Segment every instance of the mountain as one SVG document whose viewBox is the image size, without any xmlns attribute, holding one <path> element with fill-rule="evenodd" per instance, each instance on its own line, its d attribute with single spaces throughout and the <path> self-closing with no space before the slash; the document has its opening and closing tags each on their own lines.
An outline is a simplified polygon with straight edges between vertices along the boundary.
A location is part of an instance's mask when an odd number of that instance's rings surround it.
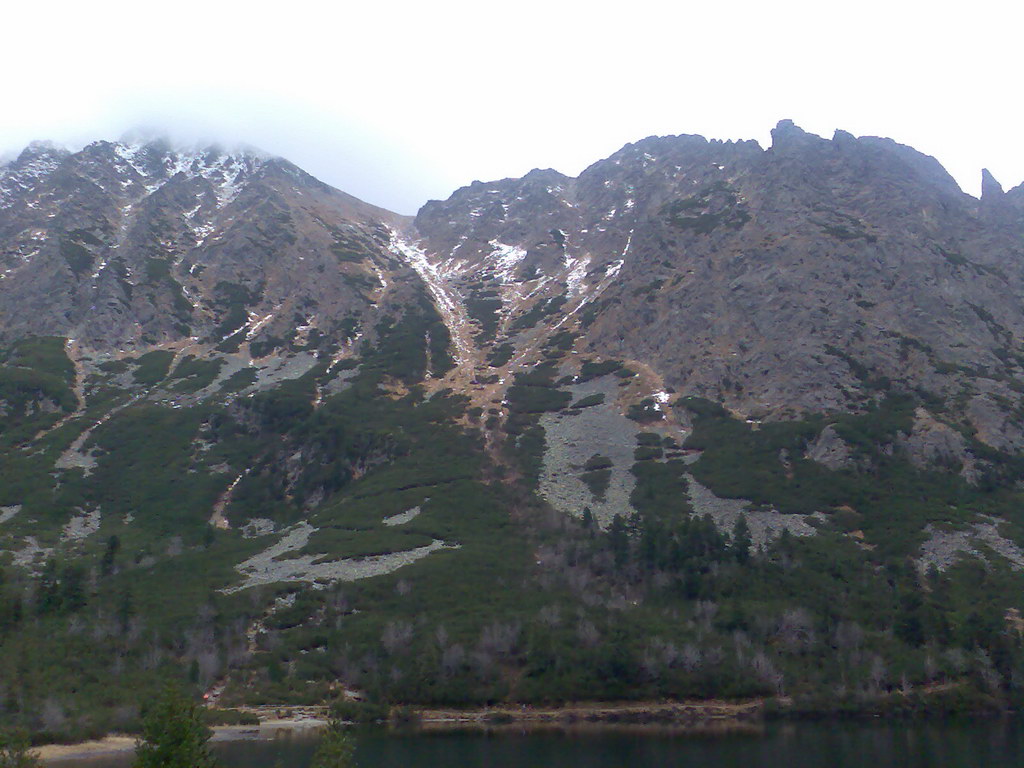
<svg viewBox="0 0 1024 768">
<path fill-rule="evenodd" d="M 288 162 L 252 151 L 230 153 L 217 147 L 183 151 L 156 140 L 147 144 L 96 143 L 75 154 L 42 145 L 31 146 L 4 169 L 0 189 L 4 273 L 0 323 L 5 341 L 36 333 L 72 337 L 89 349 L 140 349 L 189 339 L 204 344 L 218 343 L 236 333 L 270 340 L 295 330 L 295 316 L 308 321 L 309 329 L 337 337 L 340 328 L 362 317 L 386 285 L 386 270 L 399 267 L 387 253 L 388 226 L 402 226 L 403 219 L 325 186 Z"/>
<path fill-rule="evenodd" d="M 328 187 L 286 161 L 248 148 L 176 147 L 164 139 L 93 143 L 77 153 L 37 143 L 0 168 L 0 554 L 0 709 L 33 730 L 68 735 L 136 726 L 141 692 L 169 677 L 188 681 L 218 704 L 316 702 L 358 695 L 375 703 L 448 704 L 636 697 L 783 696 L 808 709 L 1004 705 L 1021 696 L 1020 599 L 1024 561 L 1020 479 L 1024 441 L 1024 186 L 1006 191 L 985 171 L 981 201 L 964 194 L 935 160 L 890 140 L 838 133 L 828 141 L 781 121 L 769 147 L 686 136 L 644 138 L 571 178 L 550 169 L 467 187 L 404 218 Z"/>
<path fill-rule="evenodd" d="M 819 139 L 784 121 L 773 133 L 773 147 L 764 152 L 753 142 L 708 142 L 700 137 L 651 138 L 631 145 L 572 179 L 549 172 L 461 189 L 444 203 L 429 202 L 415 219 L 431 258 L 459 281 L 467 300 L 497 292 L 502 301 L 497 332 L 503 342 L 512 324 L 542 301 L 558 301 L 568 326 L 581 329 L 586 351 L 638 360 L 652 366 L 670 387 L 723 402 L 745 416 L 776 418 L 817 411 L 856 410 L 872 398 L 859 373 L 863 367 L 905 389 L 921 389 L 944 401 L 970 390 L 969 424 L 996 447 L 1020 447 L 1016 426 L 986 420 L 1002 397 L 1018 400 L 1007 379 L 1019 376 L 1021 253 L 1019 222 L 996 211 L 1011 212 L 1024 187 L 1004 195 L 991 189 L 981 203 L 963 193 L 935 160 L 890 141 L 838 133 L 833 141 Z"/>
</svg>

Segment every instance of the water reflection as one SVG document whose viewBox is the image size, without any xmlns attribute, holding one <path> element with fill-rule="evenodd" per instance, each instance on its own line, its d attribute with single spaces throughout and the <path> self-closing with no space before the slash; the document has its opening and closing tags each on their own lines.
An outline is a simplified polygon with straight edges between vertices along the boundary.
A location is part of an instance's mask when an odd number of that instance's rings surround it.
<svg viewBox="0 0 1024 768">
<path fill-rule="evenodd" d="M 804 768 L 978 768 L 1024 765 L 1024 723 L 1015 717 L 978 721 L 949 721 L 938 723 L 803 723 L 771 724 L 763 728 L 723 733 L 682 734 L 675 730 L 628 727 L 615 729 L 587 727 L 525 731 L 508 727 L 482 731 L 395 731 L 383 729 L 355 729 L 357 764 L 363 768 L 646 768 L 710 768 L 716 766 Z M 270 741 L 221 742 L 214 747 L 226 768 L 306 768 L 316 747 L 316 737 L 299 735 Z M 127 768 L 133 759 L 131 753 L 117 756 L 54 763 L 54 768 Z"/>
</svg>

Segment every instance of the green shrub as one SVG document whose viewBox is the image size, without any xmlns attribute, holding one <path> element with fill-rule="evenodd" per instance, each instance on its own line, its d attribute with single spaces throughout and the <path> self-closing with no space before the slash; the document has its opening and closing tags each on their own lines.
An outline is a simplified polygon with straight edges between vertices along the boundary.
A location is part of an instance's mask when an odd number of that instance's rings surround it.
<svg viewBox="0 0 1024 768">
<path fill-rule="evenodd" d="M 611 473 L 611 469 L 597 469 L 587 471 L 581 474 L 580 478 L 588 488 L 595 499 L 603 500 L 610 485 Z"/>
<path fill-rule="evenodd" d="M 154 350 L 143 355 L 136 360 L 136 368 L 132 375 L 136 383 L 146 386 L 152 386 L 158 384 L 166 378 L 171 364 L 174 358 L 174 353 L 166 350 Z"/>
<path fill-rule="evenodd" d="M 604 393 L 596 393 L 582 398 L 571 406 L 574 409 L 580 409 L 594 406 L 602 404 L 605 400 L 605 396 Z"/>
<path fill-rule="evenodd" d="M 137 748 L 133 768 L 208 768 L 218 765 L 212 754 L 208 743 L 212 733 L 203 721 L 203 710 L 193 701 L 172 687 L 167 687 L 150 709 L 144 720 L 142 738 Z"/>
<path fill-rule="evenodd" d="M 577 380 L 580 384 L 602 376 L 618 371 L 623 367 L 621 361 L 609 360 L 598 362 L 594 362 L 586 359 L 582 364 L 580 373 Z"/>
</svg>

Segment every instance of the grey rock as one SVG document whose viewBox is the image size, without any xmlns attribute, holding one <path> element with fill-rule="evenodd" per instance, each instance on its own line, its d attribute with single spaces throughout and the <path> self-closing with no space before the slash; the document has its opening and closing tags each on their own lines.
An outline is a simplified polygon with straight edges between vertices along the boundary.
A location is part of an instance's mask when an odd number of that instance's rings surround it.
<svg viewBox="0 0 1024 768">
<path fill-rule="evenodd" d="M 1024 570 L 1024 551 L 1016 543 L 1000 535 L 999 528 L 1003 521 L 986 516 L 962 530 L 943 530 L 929 524 L 924 531 L 929 537 L 922 546 L 918 566 L 923 573 L 933 567 L 941 571 L 946 570 L 964 556 L 976 557 L 986 562 L 991 553 L 996 554 L 1007 561 L 1014 570 Z"/>
<path fill-rule="evenodd" d="M 754 509 L 749 501 L 741 499 L 728 499 L 719 497 L 688 474 L 688 494 L 695 514 L 701 516 L 710 516 L 721 533 L 731 535 L 740 517 L 745 517 L 750 531 L 752 545 L 756 549 L 764 549 L 766 545 L 778 538 L 784 530 L 795 536 L 812 536 L 818 531 L 809 523 L 807 519 L 824 519 L 820 513 L 808 516 L 781 513 L 773 509 Z"/>
<path fill-rule="evenodd" d="M 920 469 L 932 470 L 937 469 L 960 472 L 970 479 L 976 479 L 976 462 L 974 456 L 967 450 L 966 441 L 962 434 L 936 418 L 924 408 L 918 407 L 915 412 L 915 417 L 911 433 L 900 438 L 898 442 L 914 466 Z"/>
<path fill-rule="evenodd" d="M 842 469 L 851 466 L 853 461 L 850 447 L 838 434 L 832 425 L 828 425 L 822 431 L 812 442 L 808 444 L 805 457 L 829 469 L 834 470 Z"/>
</svg>

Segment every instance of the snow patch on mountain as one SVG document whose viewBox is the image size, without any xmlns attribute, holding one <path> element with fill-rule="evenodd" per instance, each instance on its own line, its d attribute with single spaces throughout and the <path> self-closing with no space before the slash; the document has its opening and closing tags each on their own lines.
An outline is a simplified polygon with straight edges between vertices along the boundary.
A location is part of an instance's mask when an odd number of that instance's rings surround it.
<svg viewBox="0 0 1024 768">
<path fill-rule="evenodd" d="M 130 169 L 144 185 L 146 195 L 152 194 L 180 173 L 193 178 L 201 177 L 212 185 L 219 209 L 223 208 L 236 198 L 245 180 L 263 165 L 265 158 L 251 151 L 246 151 L 236 154 L 220 152 L 212 148 L 186 150 L 178 149 L 167 151 L 153 144 L 133 143 L 114 143 L 113 152 L 121 162 L 119 170 L 123 175 Z M 154 155 L 164 155 L 154 162 Z"/>
<path fill-rule="evenodd" d="M 455 346 L 455 360 L 460 366 L 468 364 L 471 360 L 473 347 L 471 326 L 461 295 L 457 289 L 451 285 L 443 272 L 429 260 L 423 250 L 405 240 L 392 230 L 389 249 L 411 266 L 425 283 L 450 333 Z"/>
<path fill-rule="evenodd" d="M 0 209 L 10 208 L 17 196 L 23 194 L 55 171 L 63 158 L 63 153 L 47 143 L 32 143 L 18 159 L 0 167 Z"/>
<path fill-rule="evenodd" d="M 573 298 L 582 294 L 585 287 L 585 279 L 588 272 L 591 260 L 589 254 L 576 259 L 567 259 L 568 272 L 566 276 L 566 291 L 569 298 Z"/>
<path fill-rule="evenodd" d="M 497 278 L 503 285 L 513 282 L 516 271 L 527 254 L 526 250 L 517 246 L 505 244 L 495 240 L 491 240 L 490 245 L 493 249 L 489 258 L 493 266 Z"/>
</svg>

